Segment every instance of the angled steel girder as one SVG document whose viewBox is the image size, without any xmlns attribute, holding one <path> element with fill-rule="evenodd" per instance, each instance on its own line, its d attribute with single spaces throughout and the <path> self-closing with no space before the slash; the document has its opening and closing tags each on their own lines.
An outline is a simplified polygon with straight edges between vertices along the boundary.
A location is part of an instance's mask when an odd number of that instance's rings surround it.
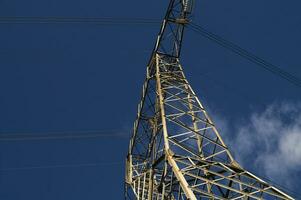
<svg viewBox="0 0 301 200">
<path fill-rule="evenodd" d="M 187 199 L 193 200 L 200 199 L 289 199 L 293 198 L 245 170 L 235 161 L 212 121 L 188 82 L 184 74 L 179 60 L 184 28 L 189 21 L 189 17 L 191 12 L 192 2 L 188 0 L 171 0 L 164 20 L 158 36 L 156 44 L 147 68 L 147 76 L 143 88 L 141 101 L 138 107 L 138 113 L 129 147 L 129 151 L 126 162 L 125 199 L 153 200 L 166 199 L 170 200 Z"/>
</svg>

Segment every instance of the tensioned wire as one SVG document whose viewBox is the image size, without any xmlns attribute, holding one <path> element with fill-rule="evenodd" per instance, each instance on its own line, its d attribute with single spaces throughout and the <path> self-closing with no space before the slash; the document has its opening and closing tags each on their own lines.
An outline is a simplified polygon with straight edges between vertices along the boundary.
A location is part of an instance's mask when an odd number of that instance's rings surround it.
<svg viewBox="0 0 301 200">
<path fill-rule="evenodd" d="M 25 171 L 32 170 L 61 169 L 79 168 L 96 167 L 121 166 L 125 164 L 124 162 L 96 162 L 94 163 L 88 163 L 68 164 L 50 165 L 30 166 L 20 167 L 16 167 L 0 168 L 0 173 L 4 173 L 4 172 L 8 173 L 16 171 Z M 291 194 L 294 194 L 295 197 L 301 197 L 301 194 L 275 182 L 268 178 L 263 176 L 258 176 L 257 174 L 257 177 L 262 178 L 260 179 L 266 180 L 273 185 Z"/>
<path fill-rule="evenodd" d="M 127 25 L 134 24 L 132 25 L 143 24 L 156 24 L 160 23 L 160 20 L 155 19 L 139 18 L 125 18 L 119 17 L 121 18 L 103 17 L 28 17 L 21 16 L 17 17 L 0 17 L 0 23 L 5 24 L 55 24 L 60 23 L 58 24 L 79 23 L 87 23 L 103 25 L 119 25 L 123 24 Z"/>
<path fill-rule="evenodd" d="M 127 139 L 129 134 L 124 134 L 125 130 L 89 130 L 87 131 L 62 131 L 54 132 L 26 133 L 0 133 L 0 141 L 8 141 L 31 140 L 35 140 L 68 139 L 73 139 L 96 138 L 114 138 Z M 70 164 L 48 165 L 34 166 L 16 167 L 0 168 L 0 173 L 16 171 L 30 170 L 55 169 L 71 168 L 96 167 L 115 166 L 119 166 L 124 165 L 124 162 L 106 162 L 84 163 Z M 261 178 L 268 181 L 274 185 L 280 188 L 285 191 L 287 191 L 290 193 L 301 197 L 301 194 L 291 190 L 288 188 L 276 182 L 269 179 L 269 178 L 262 176 L 258 176 Z"/>
<path fill-rule="evenodd" d="M 123 162 L 99 162 L 97 163 L 89 163 L 73 164 L 69 164 L 51 165 L 31 166 L 21 167 L 14 167 L 4 168 L 0 168 L 0 174 L 1 172 L 10 171 L 29 170 L 43 169 L 47 169 L 64 168 L 73 168 L 90 167 L 108 166 L 116 166 L 124 164 Z"/>
<path fill-rule="evenodd" d="M 7 141 L 14 141 L 33 140 L 50 140 L 65 139 L 69 139 L 100 138 L 114 138 L 127 139 L 129 136 L 129 131 L 123 130 L 88 130 L 84 131 L 60 131 L 38 132 L 22 132 L 0 133 L 0 142 Z"/>
<path fill-rule="evenodd" d="M 270 72 L 282 78 L 299 87 L 301 87 L 301 80 L 297 77 L 285 71 L 279 67 L 274 65 L 263 59 L 258 56 L 255 55 L 243 48 L 237 45 L 230 41 L 223 38 L 222 37 L 207 30 L 203 27 L 192 22 L 189 26 L 193 31 L 214 42 L 227 49 L 248 60 Z"/>
<path fill-rule="evenodd" d="M 128 18 L 118 17 L 120 18 L 112 17 L 56 17 L 50 16 L 42 17 L 36 16 L 32 17 L 18 16 L 14 17 L 10 16 L 5 17 L 3 15 L 0 19 L 0 24 L 85 24 L 108 25 L 155 25 L 160 23 L 160 20 L 156 19 L 144 18 Z M 193 31 L 215 43 L 235 53 L 243 58 L 248 60 L 260 67 L 277 76 L 283 79 L 300 88 L 301 88 L 301 79 L 298 77 L 286 71 L 282 68 L 272 64 L 264 59 L 254 54 L 226 39 L 214 33 L 199 25 L 194 23 L 190 23 L 187 27 Z"/>
<path fill-rule="evenodd" d="M 155 19 L 131 18 L 105 18 L 93 17 L 89 18 L 85 17 L 0 17 L 0 24 L 85 24 L 108 25 L 154 25 L 160 23 L 160 20 Z M 208 30 L 201 26 L 194 23 L 192 23 L 187 27 L 195 32 L 229 50 L 263 68 L 268 71 L 297 86 L 297 87 L 301 87 L 301 80 L 297 77 L 279 67 L 272 64 L 228 40 Z M 105 134 L 104 131 L 96 131 L 92 133 L 88 131 L 84 131 L 76 134 L 69 132 L 61 132 L 57 134 L 50 132 L 44 135 L 40 134 L 13 134 L 9 133 L 0 135 L 0 141 L 18 140 L 53 139 L 68 139 L 102 137 L 118 137 L 125 138 L 129 136 L 120 133 L 120 131 L 109 134 L 107 130 Z M 56 165 L 38 166 L 14 168 L 0 169 L 0 171 L 36 169 L 58 168 L 73 167 L 89 167 L 105 165 L 118 165 L 123 163 L 121 162 L 114 162 L 110 163 L 92 163 L 84 164 Z M 299 194 L 277 183 L 273 182 L 274 185 L 276 185 L 287 191 L 299 196 Z M 270 179 L 269 182 L 272 182 Z"/>
</svg>

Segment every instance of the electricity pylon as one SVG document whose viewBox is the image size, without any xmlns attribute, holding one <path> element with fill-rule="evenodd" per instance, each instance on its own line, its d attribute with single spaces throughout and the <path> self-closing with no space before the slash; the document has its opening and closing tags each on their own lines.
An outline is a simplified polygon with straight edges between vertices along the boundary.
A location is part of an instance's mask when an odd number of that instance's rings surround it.
<svg viewBox="0 0 301 200">
<path fill-rule="evenodd" d="M 125 198 L 143 200 L 172 200 L 187 199 L 191 200 L 202 199 L 244 199 L 294 199 L 288 195 L 245 170 L 235 161 L 212 121 L 186 79 L 179 59 L 181 50 L 184 29 L 189 23 L 193 4 L 192 0 L 170 0 L 167 12 L 157 38 L 156 44 L 147 67 L 147 75 L 143 87 L 141 102 L 138 106 L 137 118 L 134 124 L 133 136 L 130 141 L 129 150 L 126 162 Z"/>
</svg>

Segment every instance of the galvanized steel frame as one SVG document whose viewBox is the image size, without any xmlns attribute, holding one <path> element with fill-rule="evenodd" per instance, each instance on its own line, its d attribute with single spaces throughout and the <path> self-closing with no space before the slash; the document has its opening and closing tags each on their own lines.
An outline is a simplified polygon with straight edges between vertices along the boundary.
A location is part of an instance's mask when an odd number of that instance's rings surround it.
<svg viewBox="0 0 301 200">
<path fill-rule="evenodd" d="M 125 198 L 142 200 L 167 199 L 173 200 L 180 199 L 188 199 L 192 200 L 203 199 L 294 199 L 241 167 L 234 159 L 205 109 L 192 89 L 185 76 L 179 60 L 184 28 L 189 21 L 190 4 L 189 0 L 171 0 L 168 10 L 158 36 L 155 47 L 147 68 L 147 76 L 143 88 L 141 101 L 138 107 L 138 113 L 129 147 L 129 151 L 126 162 L 126 191 Z M 167 26 L 170 28 L 168 32 Z"/>
</svg>

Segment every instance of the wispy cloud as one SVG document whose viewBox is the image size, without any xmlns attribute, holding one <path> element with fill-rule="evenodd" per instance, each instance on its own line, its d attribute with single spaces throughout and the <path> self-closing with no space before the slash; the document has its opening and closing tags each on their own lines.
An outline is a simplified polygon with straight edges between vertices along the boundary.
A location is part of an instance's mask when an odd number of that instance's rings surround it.
<svg viewBox="0 0 301 200">
<path fill-rule="evenodd" d="M 301 103 L 289 103 L 275 103 L 269 106 L 264 111 L 255 111 L 250 115 L 248 119 L 242 120 L 245 122 L 234 125 L 234 128 L 228 128 L 230 127 L 227 121 L 220 117 L 217 117 L 216 123 L 219 128 L 221 124 L 222 135 L 226 135 L 226 141 L 232 152 L 234 153 L 235 157 L 241 165 L 256 172 L 261 175 L 266 176 L 284 185 L 289 187 L 300 184 L 301 164 Z"/>
</svg>

